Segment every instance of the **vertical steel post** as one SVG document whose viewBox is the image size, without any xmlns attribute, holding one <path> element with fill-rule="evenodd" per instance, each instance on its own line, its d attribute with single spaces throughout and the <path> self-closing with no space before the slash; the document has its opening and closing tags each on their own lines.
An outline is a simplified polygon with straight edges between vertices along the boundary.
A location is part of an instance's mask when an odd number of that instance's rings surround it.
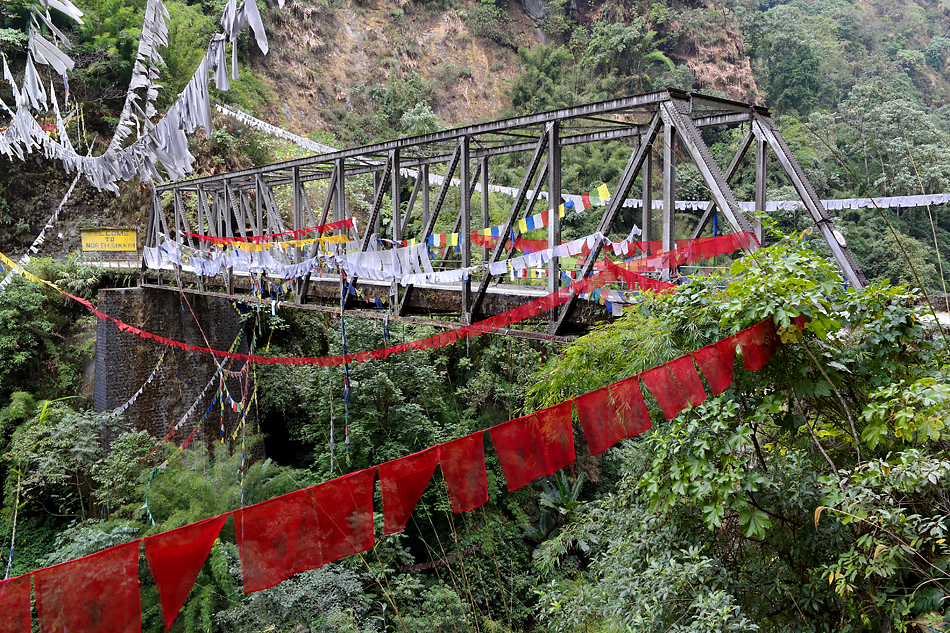
<svg viewBox="0 0 950 633">
<path fill-rule="evenodd" d="M 256 213 L 258 230 L 259 230 L 261 234 L 265 234 L 266 232 L 263 220 L 263 191 L 261 185 L 261 178 L 259 173 L 255 180 L 255 209 Z"/>
<path fill-rule="evenodd" d="M 758 214 L 765 214 L 766 204 L 767 149 L 765 138 L 757 137 L 756 142 L 755 171 L 755 201 L 754 210 L 757 215 L 754 221 L 754 233 L 761 246 L 763 244 L 764 234 L 762 218 Z"/>
<path fill-rule="evenodd" d="M 663 217 L 662 250 L 666 252 L 674 250 L 675 246 L 675 212 L 676 192 L 675 183 L 676 175 L 675 156 L 676 130 L 668 119 L 664 121 L 663 158 L 664 162 L 663 189 Z M 670 271 L 666 271 L 665 276 L 669 276 Z"/>
<path fill-rule="evenodd" d="M 299 167 L 293 167 L 292 172 L 292 191 L 293 213 L 293 230 L 297 231 L 303 228 L 302 218 L 303 214 L 301 198 Z M 300 247 L 294 246 L 294 259 L 295 263 L 300 263 L 301 259 Z"/>
<path fill-rule="evenodd" d="M 462 136 L 460 143 L 461 152 L 459 185 L 461 190 L 460 213 L 461 220 L 459 240 L 461 255 L 461 267 L 466 268 L 471 267 L 471 247 L 470 168 L 470 140 L 468 136 Z M 467 325 L 471 323 L 470 302 L 471 287 L 467 277 L 461 281 L 461 319 L 463 324 Z"/>
<path fill-rule="evenodd" d="M 383 186 L 382 179 L 382 171 L 377 170 L 373 172 L 374 182 L 374 194 L 380 190 L 381 186 Z M 381 214 L 377 214 L 372 231 L 378 236 L 380 236 L 381 230 Z"/>
<path fill-rule="evenodd" d="M 642 250 L 645 255 L 648 249 L 647 243 L 653 239 L 653 199 L 652 195 L 653 189 L 653 155 L 652 148 L 649 148 L 641 171 L 642 187 L 641 234 Z"/>
<path fill-rule="evenodd" d="M 400 154 L 398 148 L 391 152 L 392 169 L 391 178 L 392 226 L 393 249 L 397 247 L 399 241 L 403 239 L 402 235 L 403 233 L 401 223 L 401 182 L 399 172 L 399 166 Z"/>
<path fill-rule="evenodd" d="M 336 162 L 336 179 L 335 184 L 336 190 L 334 194 L 334 222 L 344 220 L 345 206 L 344 172 L 344 160 L 339 158 Z"/>
<path fill-rule="evenodd" d="M 345 219 L 346 213 L 345 184 L 345 166 L 344 159 L 338 159 L 336 167 L 337 178 L 336 179 L 336 191 L 334 197 L 334 221 L 341 221 Z"/>
<path fill-rule="evenodd" d="M 428 225 L 430 210 L 430 194 L 429 171 L 429 165 L 427 164 L 421 167 L 421 172 L 420 176 L 423 180 L 422 185 L 422 216 L 423 214 L 422 225 L 424 228 L 423 233 L 423 237 L 428 238 L 425 234 L 425 229 Z"/>
<path fill-rule="evenodd" d="M 489 198 L 488 193 L 488 157 L 486 156 L 480 162 L 481 198 L 481 229 L 487 229 L 490 225 Z M 488 261 L 490 250 L 486 243 L 482 250 L 482 261 Z"/>
<path fill-rule="evenodd" d="M 561 240 L 561 228 L 559 212 L 561 197 L 561 165 L 560 122 L 554 121 L 548 130 L 548 154 L 547 158 L 548 170 L 548 211 L 549 215 L 548 232 L 548 247 L 552 249 L 558 246 Z M 553 294 L 559 287 L 559 280 L 560 270 L 558 258 L 553 256 L 548 263 L 548 292 Z M 556 326 L 557 318 L 557 311 L 552 311 L 550 315 L 550 327 Z"/>
</svg>

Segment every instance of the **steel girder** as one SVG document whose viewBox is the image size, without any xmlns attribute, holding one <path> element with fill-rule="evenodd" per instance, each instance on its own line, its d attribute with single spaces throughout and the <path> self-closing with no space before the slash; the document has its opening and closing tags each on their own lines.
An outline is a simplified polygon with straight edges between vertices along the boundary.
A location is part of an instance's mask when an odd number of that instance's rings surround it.
<svg viewBox="0 0 950 633">
<path fill-rule="evenodd" d="M 751 104 L 668 90 L 437 132 L 219 175 L 169 183 L 155 188 L 146 238 L 147 245 L 157 245 L 163 233 L 181 241 L 185 232 L 224 237 L 257 235 L 301 228 L 316 222 L 327 223 L 332 208 L 334 221 L 352 217 L 346 191 L 347 180 L 372 173 L 374 182 L 370 212 L 357 218 L 360 231 L 353 230 L 361 251 L 369 248 L 377 234 L 385 196 L 390 197 L 393 246 L 405 238 L 417 206 L 421 206 L 422 232 L 414 237 L 424 241 L 432 234 L 452 188 L 460 190 L 454 231 L 460 234 L 460 266 L 469 266 L 473 257 L 471 196 L 480 180 L 482 203 L 475 222 L 485 229 L 489 223 L 486 189 L 492 192 L 490 158 L 510 154 L 529 154 L 519 187 L 506 190 L 513 200 L 494 249 L 483 249 L 480 259 L 486 264 L 500 261 L 512 229 L 522 214 L 531 214 L 540 197 L 548 197 L 547 209 L 557 210 L 561 190 L 582 191 L 591 183 L 562 183 L 561 149 L 588 143 L 629 143 L 631 150 L 630 160 L 616 183 L 609 183 L 613 192 L 597 227 L 606 236 L 639 178 L 644 241 L 651 239 L 655 157 L 662 163 L 663 249 L 673 248 L 675 237 L 676 162 L 687 158 L 696 166 L 711 200 L 692 235 L 698 238 L 714 212 L 721 213 L 735 231 L 752 231 L 761 239 L 761 218 L 743 213 L 729 185 L 750 149 L 755 144 L 755 208 L 765 206 L 766 153 L 769 149 L 794 186 L 850 283 L 859 288 L 867 282 L 767 111 Z M 724 174 L 701 137 L 700 129 L 723 126 L 744 126 L 747 131 Z M 475 279 L 459 284 L 459 313 L 464 323 L 479 319 L 485 295 L 497 280 L 486 270 Z M 574 296 L 548 324 L 553 334 L 565 331 L 576 303 Z M 548 243 L 559 244 L 561 225 L 556 212 L 549 214 Z M 548 292 L 560 287 L 557 259 L 548 263 Z M 601 249 L 597 244 L 579 274 L 589 276 Z M 309 277 L 296 285 L 299 302 L 308 299 Z M 412 286 L 404 288 L 397 313 L 407 311 Z M 413 187 L 404 206 L 402 184 Z M 440 186 L 434 200 L 429 200 L 431 184 Z M 320 181 L 319 194 L 311 188 Z M 551 196 L 539 191 L 545 185 Z"/>
</svg>

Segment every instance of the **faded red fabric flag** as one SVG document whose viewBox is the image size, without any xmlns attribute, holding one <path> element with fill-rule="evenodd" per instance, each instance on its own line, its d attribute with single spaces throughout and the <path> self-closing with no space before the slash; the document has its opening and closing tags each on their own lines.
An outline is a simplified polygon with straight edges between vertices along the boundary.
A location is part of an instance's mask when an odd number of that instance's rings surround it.
<svg viewBox="0 0 950 633">
<path fill-rule="evenodd" d="M 766 364 L 777 347 L 779 342 L 776 332 L 774 323 L 770 318 L 742 331 L 735 335 L 744 360 L 744 368 L 753 371 L 758 370 Z"/>
<path fill-rule="evenodd" d="M 706 394 L 692 359 L 692 355 L 686 355 L 669 362 L 668 366 L 694 408 L 706 400 Z"/>
<path fill-rule="evenodd" d="M 313 488 L 320 528 L 322 553 L 325 562 L 330 562 L 370 549 L 374 546 L 373 519 L 373 483 L 376 471 L 375 467 L 342 476 Z"/>
<path fill-rule="evenodd" d="M 720 395 L 733 381 L 733 369 L 735 354 L 734 347 L 730 356 L 727 352 L 724 359 L 719 346 L 721 342 L 710 345 L 700 349 L 693 353 L 693 357 L 705 376 L 713 395 Z"/>
<path fill-rule="evenodd" d="M 108 633 L 136 633 L 141 631 L 141 615 L 138 563 L 140 541 L 136 540 L 85 557 L 33 572 L 41 633 L 85 632 Z"/>
<path fill-rule="evenodd" d="M 439 461 L 439 447 L 435 446 L 420 452 L 379 465 L 379 470 L 384 516 L 384 534 L 394 534 L 404 529 L 410 516 L 426 488 Z"/>
<path fill-rule="evenodd" d="M 668 365 L 665 364 L 639 374 L 644 384 L 657 401 L 666 418 L 671 419 L 690 406 L 690 403 Z"/>
<path fill-rule="evenodd" d="M 0 633 L 23 633 L 31 630 L 31 606 L 30 575 L 23 575 L 8 580 L 0 581 Z"/>
<path fill-rule="evenodd" d="M 539 477 L 548 474 L 547 454 L 541 441 L 536 416 L 532 415 L 514 419 L 492 427 L 489 432 L 510 491 L 517 490 Z"/>
<path fill-rule="evenodd" d="M 579 421 L 592 456 L 603 452 L 627 436 L 627 432 L 617 411 L 608 398 L 608 388 L 604 387 L 574 399 L 574 404 L 577 410 Z"/>
<path fill-rule="evenodd" d="M 454 512 L 459 513 L 479 507 L 488 502 L 487 479 L 484 450 L 483 431 L 479 431 L 468 436 L 440 445 L 440 463 L 444 479 L 446 483 Z"/>
<path fill-rule="evenodd" d="M 288 494 L 233 512 L 238 545 L 242 563 L 244 594 L 269 588 L 299 572 L 320 567 L 324 564 L 319 536 L 320 528 L 314 505 L 314 488 L 308 488 Z"/>
<path fill-rule="evenodd" d="M 555 472 L 575 461 L 575 453 L 572 422 L 572 401 L 567 401 L 536 412 L 541 438 L 546 449 L 551 472 Z"/>
<path fill-rule="evenodd" d="M 608 386 L 608 390 L 624 429 L 626 438 L 633 437 L 653 428 L 642 394 L 637 375 L 633 377 Z"/>
<path fill-rule="evenodd" d="M 158 590 L 166 631 L 170 628 L 195 582 L 216 538 L 229 515 L 225 514 L 144 539 L 145 556 Z"/>
</svg>

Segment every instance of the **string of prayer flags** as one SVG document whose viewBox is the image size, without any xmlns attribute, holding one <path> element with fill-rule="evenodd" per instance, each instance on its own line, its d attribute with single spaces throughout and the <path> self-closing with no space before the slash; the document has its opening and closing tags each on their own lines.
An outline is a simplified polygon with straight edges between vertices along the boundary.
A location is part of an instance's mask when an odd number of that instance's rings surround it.
<svg viewBox="0 0 950 633">
<path fill-rule="evenodd" d="M 291 236 L 299 238 L 311 233 L 321 234 L 341 229 L 354 227 L 354 218 L 348 218 L 341 221 L 294 230 L 246 237 L 239 236 L 231 237 L 217 237 L 188 232 L 182 232 L 187 236 L 202 241 L 217 244 L 226 244 L 233 245 L 241 243 L 262 243 L 275 241 L 278 237 Z"/>
<path fill-rule="evenodd" d="M 141 630 L 141 614 L 138 566 L 140 540 L 135 540 L 88 556 L 33 572 L 41 633 L 57 633 L 67 631 L 95 631 L 99 633 L 133 633 Z"/>
<path fill-rule="evenodd" d="M 396 533 L 403 530 L 412 512 L 425 490 L 439 462 L 440 454 L 439 447 L 435 446 L 414 454 L 379 465 L 379 474 L 384 516 L 384 526 L 383 533 L 387 535 Z"/>
<path fill-rule="evenodd" d="M 158 589 L 166 630 L 171 627 L 229 515 L 234 517 L 245 593 L 267 589 L 292 575 L 373 548 L 373 485 L 377 469 L 380 474 L 386 535 L 402 530 L 433 475 L 436 464 L 440 464 L 455 513 L 475 509 L 488 501 L 483 430 L 381 465 L 339 477 L 328 482 L 145 539 L 145 555 Z M 761 369 L 781 342 L 771 319 L 665 364 L 551 407 L 488 429 L 510 491 L 573 463 L 575 455 L 571 417 L 574 407 L 591 453 L 597 455 L 624 438 L 634 437 L 652 427 L 639 381 L 653 393 L 667 418 L 703 401 L 706 395 L 694 361 L 700 366 L 713 392 L 720 393 L 732 379 L 736 348 L 743 353 L 746 369 Z M 0 583 L 0 633 L 30 628 L 30 576 L 35 584 L 41 633 L 65 631 L 102 631 L 106 633 L 135 633 L 141 629 L 138 572 L 139 540 Z M 478 323 L 465 329 L 480 332 L 489 327 Z M 556 299 L 547 296 L 543 305 L 550 307 Z"/>
<path fill-rule="evenodd" d="M 313 489 L 308 488 L 268 500 L 233 512 L 238 546 L 241 557 L 244 593 L 250 593 L 271 587 L 299 572 L 321 567 L 325 561 L 322 555 L 319 523 L 313 501 Z"/>
<path fill-rule="evenodd" d="M 526 268 L 522 269 L 511 269 L 511 279 L 521 278 L 530 279 L 546 279 L 549 275 L 549 270 L 542 268 Z"/>
<path fill-rule="evenodd" d="M 575 457 L 571 421 L 571 405 L 569 401 L 548 409 L 490 427 L 489 432 L 505 476 L 509 491 L 517 490 L 539 477 L 551 474 L 573 462 Z"/>
<path fill-rule="evenodd" d="M 20 633 L 31 630 L 31 575 L 25 575 L 0 581 L 0 633 Z"/>
<path fill-rule="evenodd" d="M 454 512 L 459 513 L 477 508 L 488 502 L 487 475 L 485 463 L 483 432 L 478 432 L 440 445 L 440 464 Z"/>
<path fill-rule="evenodd" d="M 188 596 L 212 547 L 229 515 L 225 514 L 207 519 L 144 539 L 145 556 L 158 590 L 166 631 L 170 629 L 172 624 Z"/>
</svg>

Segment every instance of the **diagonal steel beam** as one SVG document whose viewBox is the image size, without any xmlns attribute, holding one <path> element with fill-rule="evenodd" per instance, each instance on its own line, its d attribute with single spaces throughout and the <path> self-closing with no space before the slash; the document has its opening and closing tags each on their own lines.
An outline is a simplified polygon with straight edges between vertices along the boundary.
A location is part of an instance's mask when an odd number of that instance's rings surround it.
<svg viewBox="0 0 950 633">
<path fill-rule="evenodd" d="M 433 230 L 441 211 L 449 189 L 455 171 L 461 161 L 463 152 L 462 144 L 460 142 L 453 153 L 438 193 L 435 204 L 430 213 L 427 221 L 425 224 L 420 240 L 427 241 Z M 397 315 L 404 315 L 408 306 L 409 296 L 413 290 L 413 286 L 410 284 L 404 287 L 402 296 L 397 311 Z"/>
<path fill-rule="evenodd" d="M 738 150 L 733 157 L 725 173 L 725 179 L 727 183 L 732 180 L 748 150 L 751 146 L 754 139 L 754 136 L 750 128 L 740 143 Z M 692 240 L 698 238 L 711 218 L 716 208 L 715 203 L 710 203 L 707 207 L 699 222 L 691 235 Z"/>
<path fill-rule="evenodd" d="M 776 156 L 823 236 L 842 271 L 854 288 L 861 289 L 867 285 L 867 279 L 841 235 L 822 206 L 817 194 L 805 176 L 798 162 L 771 118 L 756 112 L 753 121 L 753 132 L 759 137 L 763 138 Z"/>
<path fill-rule="evenodd" d="M 639 146 L 632 154 L 620 178 L 617 188 L 609 202 L 598 226 L 597 231 L 605 234 L 614 221 L 631 189 L 662 126 L 662 117 L 658 111 L 653 117 L 645 134 L 641 137 Z M 576 304 L 577 296 L 573 293 L 562 308 L 552 333 L 556 334 L 564 330 L 566 324 Z M 587 278 L 591 273 L 602 248 L 601 242 L 597 240 L 577 279 Z"/>
<path fill-rule="evenodd" d="M 534 152 L 528 164 L 520 187 L 505 222 L 504 228 L 492 252 L 490 259 L 486 264 L 491 265 L 499 261 L 515 221 L 520 213 L 520 209 L 526 198 L 528 189 L 541 162 L 549 141 L 548 126 L 546 126 L 536 144 Z M 470 312 L 473 316 L 478 314 L 486 292 L 494 276 L 486 268 L 483 278 L 473 298 Z"/>
<path fill-rule="evenodd" d="M 376 221 L 380 214 L 384 197 L 391 179 L 393 168 L 393 160 L 388 160 L 379 180 L 379 185 L 374 196 L 374 200 L 361 243 L 360 252 L 364 252 L 367 250 Z"/>
<path fill-rule="evenodd" d="M 335 166 L 327 186 L 327 195 L 323 206 L 319 225 L 323 225 L 327 223 L 327 219 L 331 208 L 334 196 L 334 193 L 339 175 L 336 166 Z"/>
<path fill-rule="evenodd" d="M 680 112 L 677 101 L 671 100 L 660 104 L 660 111 L 678 132 L 682 143 L 692 158 L 712 196 L 713 200 L 736 232 L 752 232 L 752 227 L 740 209 L 737 199 L 727 183 L 704 141 L 688 116 Z M 758 246 L 753 243 L 745 249 L 750 253 Z"/>
<path fill-rule="evenodd" d="M 401 233 L 404 237 L 407 231 L 411 214 L 420 189 L 420 187 L 422 180 L 421 173 L 417 173 L 414 185 L 408 201 L 404 221 L 402 227 Z"/>
</svg>

